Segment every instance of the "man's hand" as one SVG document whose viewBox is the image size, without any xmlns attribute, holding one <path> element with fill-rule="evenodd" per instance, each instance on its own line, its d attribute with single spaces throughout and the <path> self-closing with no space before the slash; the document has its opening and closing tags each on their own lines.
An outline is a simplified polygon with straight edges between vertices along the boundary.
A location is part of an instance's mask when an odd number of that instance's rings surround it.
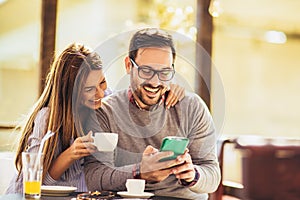
<svg viewBox="0 0 300 200">
<path fill-rule="evenodd" d="M 172 172 L 176 177 L 178 179 L 185 180 L 186 182 L 190 182 L 194 180 L 196 172 L 195 171 L 193 163 L 190 155 L 188 149 L 186 149 L 184 154 L 177 157 L 178 162 L 182 162 L 183 160 L 183 164 L 178 166 L 176 166 L 172 168 Z"/>
<path fill-rule="evenodd" d="M 148 145 L 143 153 L 142 162 L 141 160 L 140 168 L 141 178 L 146 180 L 149 181 L 154 181 L 159 182 L 165 180 L 169 175 L 173 173 L 174 168 L 171 168 L 177 165 L 183 164 L 185 160 L 181 160 L 179 159 L 161 162 L 159 160 L 163 158 L 168 157 L 173 155 L 173 152 L 160 152 L 156 149 L 153 147 L 149 145 L 149 147 Z"/>
</svg>

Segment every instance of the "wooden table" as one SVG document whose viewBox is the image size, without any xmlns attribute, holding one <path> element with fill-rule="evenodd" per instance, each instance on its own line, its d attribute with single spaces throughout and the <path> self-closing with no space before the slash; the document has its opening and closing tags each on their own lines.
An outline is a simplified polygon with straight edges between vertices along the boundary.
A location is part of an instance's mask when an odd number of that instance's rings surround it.
<svg viewBox="0 0 300 200">
<path fill-rule="evenodd" d="M 77 194 L 81 194 L 79 193 L 71 193 L 70 196 L 63 197 L 51 196 L 42 196 L 40 200 L 76 200 Z M 4 195 L 0 196 L 0 200 L 26 200 L 24 199 L 22 194 L 6 194 L 8 195 Z M 168 197 L 156 196 L 154 196 L 148 199 L 155 200 L 183 200 L 182 198 Z M 103 200 L 107 199 L 111 200 L 116 199 L 126 199 L 128 198 L 123 198 L 117 195 L 115 197 L 105 198 L 98 198 L 99 200 Z"/>
</svg>

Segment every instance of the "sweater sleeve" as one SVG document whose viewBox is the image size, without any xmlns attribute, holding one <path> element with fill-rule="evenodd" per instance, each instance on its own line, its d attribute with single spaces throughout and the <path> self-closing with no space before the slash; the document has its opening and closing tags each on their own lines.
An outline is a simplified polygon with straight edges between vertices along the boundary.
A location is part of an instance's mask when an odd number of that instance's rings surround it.
<svg viewBox="0 0 300 200">
<path fill-rule="evenodd" d="M 191 129 L 189 133 L 189 137 L 191 142 L 189 146 L 190 153 L 195 167 L 198 171 L 200 175 L 199 179 L 196 184 L 189 188 L 194 192 L 199 193 L 209 193 L 214 192 L 217 188 L 221 179 L 219 164 L 217 159 L 216 146 L 217 133 L 214 125 L 213 120 L 208 109 L 203 101 L 199 97 L 195 95 L 195 99 L 193 99 L 192 103 L 188 109 L 192 109 L 188 112 L 190 116 L 187 117 L 187 119 L 191 119 L 191 124 L 190 125 Z"/>
<path fill-rule="evenodd" d="M 85 157 L 84 167 L 84 171 L 88 190 L 92 191 L 99 190 L 125 190 L 125 185 L 126 179 L 133 178 L 132 171 L 133 165 L 129 165 L 120 167 L 115 167 L 114 162 L 115 152 L 97 152 L 92 155 Z M 99 132 L 103 131 L 106 132 L 110 132 L 109 120 L 105 113 L 102 109 L 98 109 L 96 115 L 91 115 L 87 123 L 88 130 L 93 130 L 93 132 Z"/>
<path fill-rule="evenodd" d="M 93 191 L 98 190 L 102 191 L 103 190 L 125 190 L 125 183 L 127 179 L 133 179 L 132 171 L 133 165 L 129 165 L 120 167 L 115 167 L 110 163 L 113 158 L 112 153 L 103 153 L 99 152 L 91 156 L 85 158 L 85 165 L 84 169 L 86 180 L 88 190 Z"/>
</svg>

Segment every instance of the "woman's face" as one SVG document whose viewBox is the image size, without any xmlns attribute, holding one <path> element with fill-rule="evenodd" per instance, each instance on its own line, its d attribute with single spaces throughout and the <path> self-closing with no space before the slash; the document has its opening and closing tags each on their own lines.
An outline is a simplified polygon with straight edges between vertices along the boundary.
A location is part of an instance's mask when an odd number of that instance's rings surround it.
<svg viewBox="0 0 300 200">
<path fill-rule="evenodd" d="M 102 70 L 92 70 L 89 74 L 86 81 L 84 85 L 82 97 L 82 104 L 87 107 L 91 109 L 96 109 L 100 108 L 101 104 L 101 100 L 104 96 L 104 92 L 107 88 L 107 84 Z"/>
</svg>

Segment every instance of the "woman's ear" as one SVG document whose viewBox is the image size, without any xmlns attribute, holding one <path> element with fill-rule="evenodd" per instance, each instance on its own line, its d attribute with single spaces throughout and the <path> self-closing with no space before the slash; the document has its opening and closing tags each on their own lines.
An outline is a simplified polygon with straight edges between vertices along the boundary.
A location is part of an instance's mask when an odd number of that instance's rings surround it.
<svg viewBox="0 0 300 200">
<path fill-rule="evenodd" d="M 130 73 L 132 66 L 132 64 L 128 55 L 127 57 L 125 57 L 124 63 L 125 61 L 125 66 L 127 74 L 131 74 Z"/>
</svg>

